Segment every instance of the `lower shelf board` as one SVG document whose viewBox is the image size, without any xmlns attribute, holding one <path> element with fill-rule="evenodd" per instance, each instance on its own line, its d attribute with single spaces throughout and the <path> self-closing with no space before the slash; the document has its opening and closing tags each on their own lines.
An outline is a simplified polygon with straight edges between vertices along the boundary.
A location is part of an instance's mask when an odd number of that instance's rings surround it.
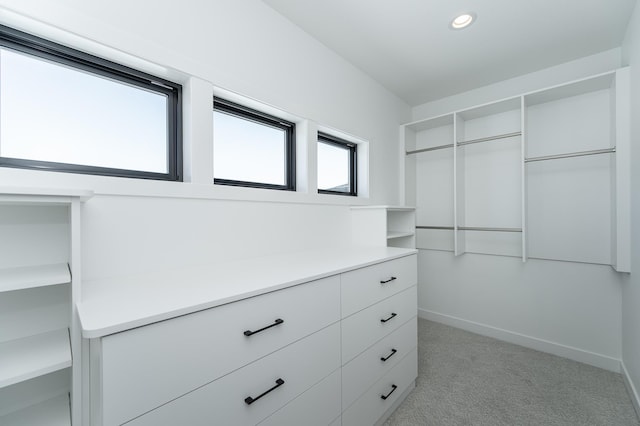
<svg viewBox="0 0 640 426">
<path fill-rule="evenodd" d="M 59 370 L 70 367 L 72 363 L 68 329 L 63 329 L 0 343 L 0 388 L 4 387 Z"/>
<path fill-rule="evenodd" d="M 412 232 L 392 231 L 388 231 L 387 234 L 387 239 L 393 239 L 397 238 L 410 237 L 414 235 L 416 233 Z"/>
<path fill-rule="evenodd" d="M 70 402 L 68 393 L 25 408 L 7 415 L 0 417 L 0 424 L 4 426 L 23 426 L 27 425 L 32 426 L 71 426 L 70 409 Z"/>
</svg>

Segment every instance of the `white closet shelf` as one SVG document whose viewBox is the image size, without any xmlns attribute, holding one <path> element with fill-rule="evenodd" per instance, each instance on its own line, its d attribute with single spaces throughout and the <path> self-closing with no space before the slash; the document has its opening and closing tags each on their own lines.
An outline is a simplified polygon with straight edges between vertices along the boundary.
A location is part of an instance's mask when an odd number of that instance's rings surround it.
<svg viewBox="0 0 640 426">
<path fill-rule="evenodd" d="M 531 106 L 554 101 L 601 90 L 610 89 L 614 84 L 616 77 L 616 71 L 610 71 L 598 75 L 578 80 L 568 84 L 562 84 L 545 89 L 528 93 L 524 95 L 527 106 Z"/>
<path fill-rule="evenodd" d="M 70 403 L 68 394 L 64 394 L 59 396 L 31 406 L 25 408 L 10 414 L 0 417 L 0 423 L 4 426 L 44 425 L 51 426 L 71 426 L 70 411 Z"/>
<path fill-rule="evenodd" d="M 412 236 L 416 233 L 412 232 L 411 232 L 391 231 L 387 231 L 387 239 L 392 239 L 406 237 Z"/>
<path fill-rule="evenodd" d="M 454 124 L 454 113 L 449 113 L 443 115 L 421 120 L 411 122 L 404 125 L 405 127 L 414 131 L 422 131 L 444 126 L 450 125 Z"/>
<path fill-rule="evenodd" d="M 21 382 L 59 370 L 70 367 L 72 363 L 68 329 L 63 329 L 0 343 L 0 388 Z"/>
<path fill-rule="evenodd" d="M 65 284 L 71 282 L 71 277 L 68 265 L 64 263 L 59 264 L 39 265 L 34 266 L 7 268 L 0 269 L 0 292 L 18 290 L 52 285 Z"/>
</svg>

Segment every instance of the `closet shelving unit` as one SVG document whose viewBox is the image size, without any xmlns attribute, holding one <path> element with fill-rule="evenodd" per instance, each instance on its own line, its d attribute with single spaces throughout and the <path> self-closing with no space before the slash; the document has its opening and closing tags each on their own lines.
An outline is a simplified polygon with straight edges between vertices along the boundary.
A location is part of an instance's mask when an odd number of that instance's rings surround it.
<svg viewBox="0 0 640 426">
<path fill-rule="evenodd" d="M 525 157 L 527 188 L 526 199 L 528 224 L 531 231 L 529 257 L 612 265 L 618 271 L 629 272 L 630 220 L 629 193 L 629 85 L 628 68 L 606 73 L 522 96 L 526 107 L 526 123 L 528 130 L 527 148 Z"/>
<path fill-rule="evenodd" d="M 454 113 L 415 122 L 401 127 L 402 136 L 405 141 L 407 157 L 414 161 L 406 161 L 406 179 L 414 183 L 416 189 L 407 192 L 405 202 L 416 207 L 416 247 L 454 252 L 454 193 L 453 189 L 454 159 Z"/>
<path fill-rule="evenodd" d="M 509 98 L 402 125 L 401 132 L 405 153 L 405 202 L 416 205 L 417 248 L 452 251 L 456 254 L 479 253 L 521 257 L 523 261 L 532 258 L 612 265 L 619 272 L 629 272 L 630 241 L 629 172 L 629 69 L 621 69 Z"/>
<path fill-rule="evenodd" d="M 0 318 L 3 325 L 0 329 L 0 424 L 7 426 L 33 424 L 69 425 L 80 424 L 81 390 L 81 335 L 74 304 L 80 298 L 79 231 L 80 203 L 88 199 L 92 193 L 85 191 L 0 187 L 0 302 Z"/>
<path fill-rule="evenodd" d="M 406 248 L 415 248 L 415 207 L 395 206 L 382 205 L 382 206 L 351 206 L 352 228 L 352 241 L 358 245 L 384 246 Z"/>
<path fill-rule="evenodd" d="M 454 157 L 455 219 L 454 232 L 456 256 L 466 252 L 521 256 L 523 244 L 521 205 L 522 149 L 522 119 L 520 98 L 513 98 L 479 106 L 455 113 Z"/>
</svg>

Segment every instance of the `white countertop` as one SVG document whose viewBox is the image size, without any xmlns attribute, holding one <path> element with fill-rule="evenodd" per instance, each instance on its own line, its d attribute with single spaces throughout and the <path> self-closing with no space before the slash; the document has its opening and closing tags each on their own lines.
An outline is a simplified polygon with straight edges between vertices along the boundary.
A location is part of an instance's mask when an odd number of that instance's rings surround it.
<svg viewBox="0 0 640 426">
<path fill-rule="evenodd" d="M 262 257 L 195 267 L 161 270 L 151 273 L 83 282 L 83 286 L 94 289 L 84 294 L 84 300 L 77 305 L 84 338 L 96 338 L 190 313 L 349 271 L 387 260 L 403 257 L 417 253 L 414 249 L 378 247 L 354 247 L 303 252 Z"/>
</svg>

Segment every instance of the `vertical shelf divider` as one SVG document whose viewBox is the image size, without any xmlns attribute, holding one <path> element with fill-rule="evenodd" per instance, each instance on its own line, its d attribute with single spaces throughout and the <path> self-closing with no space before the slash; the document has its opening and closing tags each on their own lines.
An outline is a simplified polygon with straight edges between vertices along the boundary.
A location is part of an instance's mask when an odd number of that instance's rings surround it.
<svg viewBox="0 0 640 426">
<path fill-rule="evenodd" d="M 73 391 L 71 394 L 71 416 L 72 424 L 86 424 L 81 417 L 82 411 L 82 370 L 82 346 L 81 327 L 77 311 L 77 305 L 81 300 L 81 235 L 80 237 L 81 227 L 80 215 L 81 213 L 81 201 L 78 199 L 72 199 L 69 209 L 70 235 L 70 258 L 69 265 L 71 273 L 71 284 L 72 288 L 71 295 L 70 341 L 73 362 L 71 372 L 71 382 Z"/>
<path fill-rule="evenodd" d="M 612 212 L 614 229 L 612 229 L 612 251 L 614 255 L 612 257 L 614 269 L 619 272 L 631 272 L 631 257 L 630 253 L 631 241 L 631 205 L 630 196 L 631 192 L 630 185 L 631 178 L 630 159 L 630 145 L 631 141 L 630 130 L 631 117 L 630 108 L 630 72 L 629 67 L 615 71 L 614 93 L 615 103 L 612 107 L 612 119 L 616 121 L 611 130 L 613 134 L 612 139 L 615 143 L 616 153 L 611 160 L 614 165 L 614 176 L 612 176 L 614 200 L 612 204 Z"/>
<path fill-rule="evenodd" d="M 527 209 L 527 191 L 525 162 L 527 145 L 527 126 L 526 105 L 524 96 L 520 96 L 521 106 L 521 218 L 522 216 L 521 223 L 522 231 L 521 235 L 522 243 L 522 261 L 526 262 L 528 257 L 527 250 L 527 217 L 526 213 Z"/>
<path fill-rule="evenodd" d="M 464 179 L 465 171 L 465 154 L 463 150 L 458 150 L 458 141 L 464 140 L 464 130 L 463 119 L 455 112 L 454 117 L 453 147 L 454 169 L 454 183 L 453 187 L 454 191 L 454 250 L 455 256 L 463 255 L 466 250 L 465 243 L 465 231 L 459 229 L 460 226 L 465 226 L 464 216 L 465 214 L 464 206 L 465 202 L 465 183 Z"/>
</svg>

